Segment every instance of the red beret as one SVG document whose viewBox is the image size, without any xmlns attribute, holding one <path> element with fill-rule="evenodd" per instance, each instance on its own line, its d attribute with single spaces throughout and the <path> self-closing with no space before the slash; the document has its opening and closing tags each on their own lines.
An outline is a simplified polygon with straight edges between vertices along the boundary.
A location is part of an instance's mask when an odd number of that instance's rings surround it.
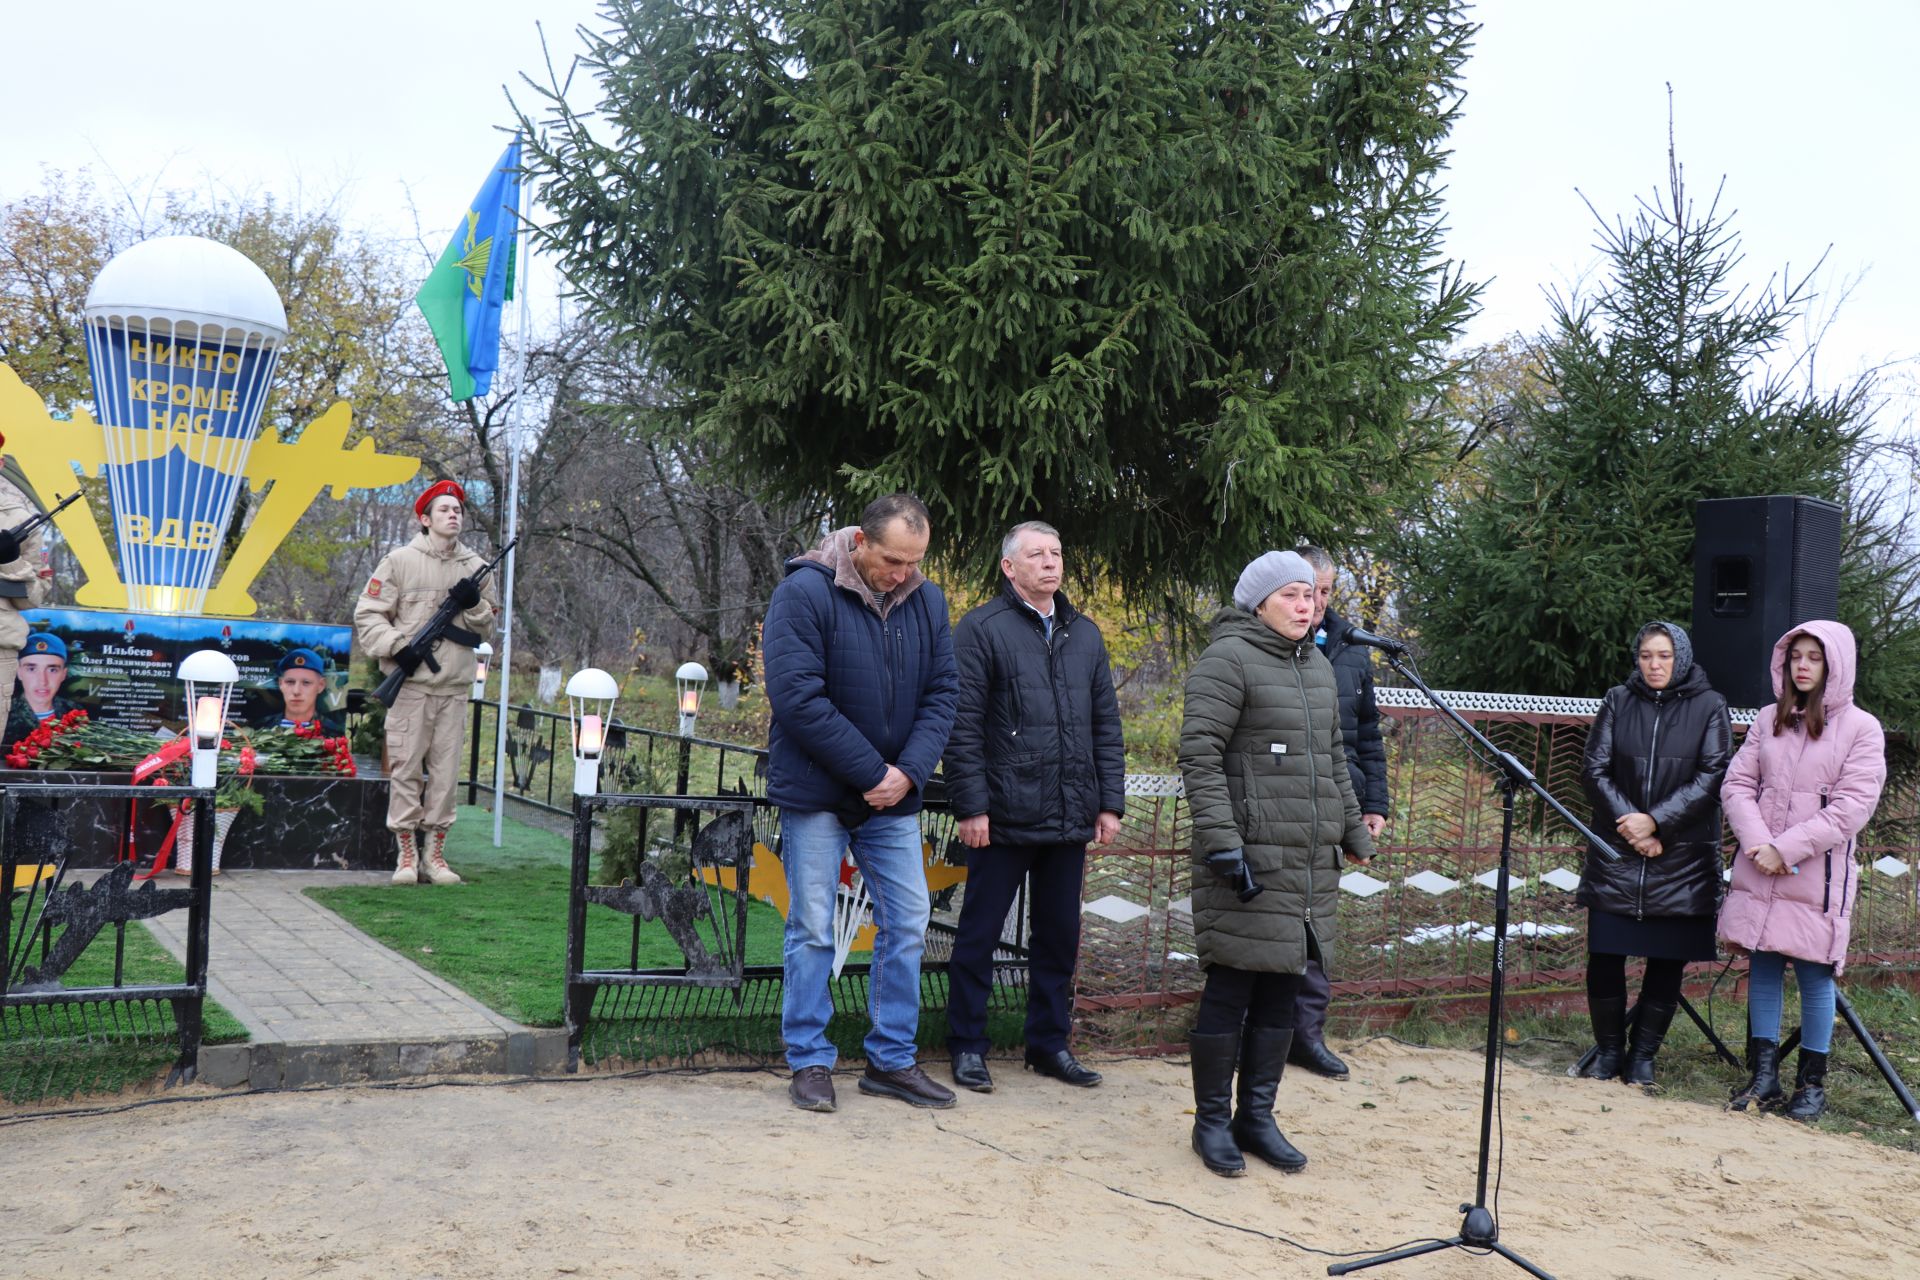
<svg viewBox="0 0 1920 1280">
<path fill-rule="evenodd" d="M 425 516 L 433 501 L 439 497 L 451 495 L 458 499 L 464 506 L 468 498 L 463 488 L 457 483 L 451 480 L 442 480 L 427 488 L 417 499 L 414 505 L 415 516 Z"/>
</svg>

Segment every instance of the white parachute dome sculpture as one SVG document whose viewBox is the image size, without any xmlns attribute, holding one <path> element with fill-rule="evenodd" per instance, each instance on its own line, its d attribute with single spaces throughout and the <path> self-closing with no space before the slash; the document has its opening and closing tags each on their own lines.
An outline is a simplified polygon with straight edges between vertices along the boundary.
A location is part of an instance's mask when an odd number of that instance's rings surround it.
<svg viewBox="0 0 1920 1280">
<path fill-rule="evenodd" d="M 205 603 L 287 330 L 285 311 L 271 281 L 249 259 L 228 247 L 199 236 L 168 236 L 145 241 L 120 253 L 101 270 L 84 308 L 96 417 L 102 426 L 121 570 L 133 609 L 157 613 L 198 613 Z"/>
</svg>

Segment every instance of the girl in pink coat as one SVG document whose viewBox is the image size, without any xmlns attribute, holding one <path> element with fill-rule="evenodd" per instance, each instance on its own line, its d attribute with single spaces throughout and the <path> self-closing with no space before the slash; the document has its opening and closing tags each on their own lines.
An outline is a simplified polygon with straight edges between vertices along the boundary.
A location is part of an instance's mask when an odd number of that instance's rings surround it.
<svg viewBox="0 0 1920 1280">
<path fill-rule="evenodd" d="M 1795 1090 L 1785 1113 L 1810 1122 L 1825 1110 L 1824 1081 L 1835 1006 L 1834 978 L 1844 967 L 1858 882 L 1854 841 L 1877 807 L 1886 773 L 1883 731 L 1876 718 L 1851 703 L 1856 671 L 1856 641 L 1847 626 L 1825 620 L 1803 623 L 1778 641 L 1772 652 L 1772 676 L 1779 702 L 1759 715 L 1727 772 L 1722 794 L 1724 809 L 1738 843 L 1730 888 L 1718 918 L 1717 934 L 1730 951 L 1751 955 L 1748 1060 L 1754 1076 L 1730 1104 L 1739 1111 L 1756 1101 L 1765 1110 L 1782 1103 L 1778 1050 L 1786 960 L 1792 958 L 1800 993 L 1802 1042 Z"/>
</svg>

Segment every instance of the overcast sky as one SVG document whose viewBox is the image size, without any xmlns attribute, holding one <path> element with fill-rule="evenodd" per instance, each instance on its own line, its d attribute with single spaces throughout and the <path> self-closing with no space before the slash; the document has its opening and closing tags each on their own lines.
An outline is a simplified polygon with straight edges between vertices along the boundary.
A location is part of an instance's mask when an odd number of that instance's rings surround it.
<svg viewBox="0 0 1920 1280">
<path fill-rule="evenodd" d="M 1695 192 L 1704 201 L 1724 176 L 1754 284 L 1789 264 L 1804 269 L 1830 248 L 1827 286 L 1857 282 L 1825 343 L 1823 368 L 1832 377 L 1920 352 L 1920 254 L 1913 245 L 1920 200 L 1920 79 L 1910 65 L 1920 42 L 1920 3 L 1905 0 L 1612 0 L 1490 0 L 1474 10 L 1484 27 L 1465 75 L 1469 98 L 1453 140 L 1448 249 L 1490 286 L 1469 338 L 1479 342 L 1544 324 L 1543 287 L 1571 283 L 1596 263 L 1594 221 L 1580 194 L 1611 219 L 1665 179 L 1668 83 L 1672 83 L 1679 151 Z M 416 207 L 429 244 L 437 251 L 505 141 L 491 127 L 509 122 L 504 86 L 530 106 L 518 75 L 541 67 L 537 20 L 562 64 L 578 46 L 574 25 L 597 20 L 591 0 L 339 0 L 323 8 L 205 0 L 186 8 L 135 0 L 95 0 L 90 5 L 6 4 L 3 20 L 9 56 L 0 84 L 0 200 L 37 185 L 40 167 L 90 168 L 138 196 L 154 186 L 254 189 L 311 200 L 344 191 L 349 218 L 410 237 Z"/>
</svg>

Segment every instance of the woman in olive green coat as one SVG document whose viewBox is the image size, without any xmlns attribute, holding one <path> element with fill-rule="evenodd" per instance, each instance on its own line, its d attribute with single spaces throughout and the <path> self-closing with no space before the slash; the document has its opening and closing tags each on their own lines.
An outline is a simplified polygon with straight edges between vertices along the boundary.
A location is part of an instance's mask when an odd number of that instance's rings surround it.
<svg viewBox="0 0 1920 1280">
<path fill-rule="evenodd" d="M 1364 863 L 1375 853 L 1352 788 L 1341 739 L 1336 675 L 1309 635 L 1315 582 L 1312 567 L 1295 553 L 1273 551 L 1249 563 L 1234 591 L 1235 607 L 1214 618 L 1213 639 L 1187 677 L 1179 760 L 1193 828 L 1195 936 L 1207 979 L 1190 1045 L 1196 1106 L 1192 1144 L 1209 1170 L 1229 1177 L 1244 1173 L 1246 1151 L 1290 1173 L 1307 1160 L 1279 1131 L 1271 1111 L 1293 1036 L 1295 993 L 1310 953 L 1326 964 L 1331 955 L 1341 858 Z"/>
</svg>

